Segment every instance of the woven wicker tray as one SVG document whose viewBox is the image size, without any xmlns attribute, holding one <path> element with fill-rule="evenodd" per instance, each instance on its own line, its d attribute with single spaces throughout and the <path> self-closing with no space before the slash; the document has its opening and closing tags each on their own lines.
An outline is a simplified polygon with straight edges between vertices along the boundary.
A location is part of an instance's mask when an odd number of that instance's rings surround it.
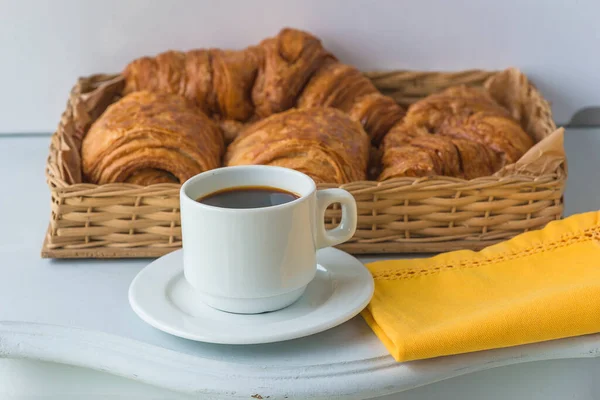
<svg viewBox="0 0 600 400">
<path fill-rule="evenodd" d="M 353 194 L 358 204 L 359 222 L 354 239 L 338 247 L 352 253 L 439 252 L 460 249 L 479 249 L 525 231 L 541 228 L 550 221 L 561 218 L 566 177 L 566 163 L 563 146 L 563 129 L 557 129 L 553 121 L 549 104 L 519 70 L 493 72 L 476 70 L 453 73 L 398 71 L 366 74 L 383 93 L 392 96 L 399 104 L 406 106 L 428 95 L 457 84 L 480 86 L 485 85 L 499 102 L 508 108 L 537 143 L 521 160 L 492 176 L 470 180 L 442 177 L 416 178 L 398 178 L 383 182 L 363 181 L 339 186 Z M 157 257 L 181 247 L 181 234 L 179 216 L 179 184 L 159 184 L 146 187 L 122 183 L 103 185 L 82 183 L 79 149 L 82 138 L 92 122 L 113 102 L 119 98 L 124 80 L 118 75 L 96 75 L 80 79 L 73 89 L 57 130 L 52 138 L 46 172 L 52 200 L 51 219 L 42 250 L 42 257 L 65 258 Z M 334 207 L 326 213 L 326 222 L 333 226 L 339 221 L 340 211 Z M 319 185 L 320 189 L 336 185 Z"/>
</svg>

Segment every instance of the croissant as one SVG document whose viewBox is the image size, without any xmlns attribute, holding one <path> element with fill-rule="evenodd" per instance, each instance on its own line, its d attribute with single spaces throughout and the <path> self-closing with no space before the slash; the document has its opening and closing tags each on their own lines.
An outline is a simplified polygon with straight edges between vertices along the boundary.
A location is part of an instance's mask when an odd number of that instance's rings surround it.
<svg viewBox="0 0 600 400">
<path fill-rule="evenodd" d="M 360 122 L 371 137 L 374 145 L 378 146 L 383 136 L 404 114 L 404 110 L 390 98 L 382 95 L 369 80 L 355 68 L 338 62 L 334 56 L 323 48 L 320 40 L 309 33 L 285 27 L 277 36 L 263 40 L 259 45 L 237 51 L 213 49 L 206 50 L 200 49 L 186 52 L 168 51 L 153 57 L 142 57 L 130 63 L 123 72 L 125 79 L 125 94 L 145 90 L 178 94 L 187 98 L 213 119 L 227 121 L 224 126 L 227 142 L 233 140 L 240 130 L 233 121 L 244 123 L 253 122 L 290 108 L 334 107 L 348 113 L 352 119 Z"/>
<path fill-rule="evenodd" d="M 382 159 L 383 169 L 378 180 L 382 180 L 403 176 L 414 177 L 435 175 L 450 176 L 471 179 L 492 174 L 500 167 L 500 159 L 497 154 L 485 146 L 469 140 L 455 139 L 438 135 L 429 134 L 415 138 L 405 145 L 395 146 L 389 145 L 396 134 L 393 129 L 384 140 L 385 144 Z"/>
<path fill-rule="evenodd" d="M 517 121 L 484 90 L 459 85 L 430 96 L 410 106 L 404 119 L 390 130 L 384 138 L 382 144 L 383 155 L 382 159 L 383 169 L 378 180 L 385 180 L 393 177 L 412 176 L 444 175 L 471 179 L 492 174 L 505 165 L 516 161 L 533 145 L 533 141 L 523 130 Z"/>
<path fill-rule="evenodd" d="M 366 94 L 375 93 L 379 93 L 370 80 L 354 67 L 340 63 L 334 60 L 328 60 L 312 77 L 298 98 L 297 103 L 297 108 L 329 107 L 337 108 L 347 113 L 352 106 L 355 99 Z"/>
<path fill-rule="evenodd" d="M 332 108 L 312 108 L 310 109 L 294 109 L 268 117 L 247 127 L 229 146 L 225 155 L 225 165 L 230 166 L 252 164 L 277 165 L 298 170 L 310 176 L 318 183 L 334 183 L 341 184 L 365 179 L 370 148 L 369 137 L 359 124 L 340 111 Z"/>
<path fill-rule="evenodd" d="M 395 123 L 401 120 L 404 115 L 404 110 L 391 98 L 380 93 L 370 80 L 354 67 L 340 63 L 334 60 L 329 60 L 312 77 L 298 99 L 297 108 L 326 107 L 333 107 L 348 113 L 352 119 L 361 123 L 375 145 L 379 145 L 381 139 Z"/>
<path fill-rule="evenodd" d="M 305 32 L 292 29 L 283 29 L 276 37 L 264 40 L 260 45 L 237 51 L 216 49 L 204 50 L 192 50 L 188 52 L 168 51 L 160 54 L 153 58 L 143 57 L 133 61 L 126 67 L 123 73 L 125 80 L 125 94 L 140 90 L 146 90 L 179 94 L 191 100 L 209 116 L 217 118 L 245 121 L 255 113 L 261 118 L 287 109 L 293 106 L 299 93 L 310 77 L 326 59 L 332 57 L 322 46 L 320 40 Z"/>
<path fill-rule="evenodd" d="M 196 50 L 192 50 L 182 54 L 185 60 L 183 68 L 177 74 L 172 74 L 180 79 L 177 91 L 171 90 L 163 90 L 134 80 L 134 77 L 139 74 L 138 69 L 143 69 L 143 65 L 139 64 L 139 60 L 135 60 L 127 66 L 124 72 L 126 85 L 124 91 L 127 94 L 138 90 L 165 91 L 171 93 L 176 93 L 183 96 L 200 108 L 206 115 L 211 116 L 218 111 L 218 106 L 216 103 L 216 97 L 213 93 L 213 85 L 211 55 L 209 50 L 200 49 Z M 168 71 L 163 73 L 168 76 Z M 162 54 L 169 54 L 170 52 Z"/>
<path fill-rule="evenodd" d="M 185 69 L 187 65 L 185 54 L 178 51 L 168 51 L 158 55 L 154 58 L 148 57 L 142 57 L 131 62 L 124 71 L 125 81 L 125 85 L 123 93 L 127 94 L 135 91 L 146 90 L 171 93 L 182 94 L 185 87 Z"/>
<path fill-rule="evenodd" d="M 226 51 L 218 49 L 202 50 L 193 50 L 186 53 L 174 51 L 168 51 L 160 54 L 154 58 L 145 57 L 132 61 L 124 70 L 125 82 L 124 94 L 141 90 L 146 90 L 178 94 L 192 101 L 206 114 L 218 118 L 245 121 L 253 115 L 254 107 L 251 98 L 251 91 L 261 57 L 260 49 L 250 48 L 243 51 Z"/>
<path fill-rule="evenodd" d="M 519 123 L 509 116 L 496 114 L 491 112 L 478 112 L 470 115 L 466 114 L 448 118 L 440 128 L 439 134 L 478 142 L 486 145 L 499 154 L 503 159 L 505 164 L 510 164 L 516 162 L 527 150 L 533 146 L 533 140 L 524 132 Z"/>
<path fill-rule="evenodd" d="M 301 91 L 315 71 L 328 59 L 334 57 L 323 48 L 320 40 L 308 33 L 290 28 L 284 28 L 276 37 L 263 40 L 259 46 L 264 52 L 263 63 L 260 67 L 252 92 L 252 97 L 256 110 L 256 114 L 262 118 L 288 109 L 294 106 Z"/>
<path fill-rule="evenodd" d="M 184 98 L 172 94 L 141 91 L 127 95 L 109 107 L 91 126 L 82 143 L 82 163 L 84 175 L 89 182 L 100 184 L 123 182 L 142 184 L 165 182 L 183 182 L 195 174 L 218 167 L 224 150 L 223 136 L 218 126 L 194 106 L 187 103 Z"/>
<path fill-rule="evenodd" d="M 225 119 L 245 121 L 251 117 L 254 113 L 254 105 L 251 98 L 251 92 L 258 70 L 262 57 L 261 48 L 252 47 L 242 51 L 225 51 L 216 49 L 211 50 L 212 62 L 213 95 L 216 97 L 216 102 L 218 106 L 214 113 Z"/>
<path fill-rule="evenodd" d="M 432 132 L 437 132 L 442 124 L 449 118 L 461 114 L 470 114 L 481 111 L 485 111 L 508 117 L 509 115 L 506 109 L 499 105 L 484 89 L 474 88 L 470 88 L 463 86 L 451 87 L 441 92 L 429 96 L 411 105 L 405 117 L 406 123 L 415 126 L 421 126 L 425 127 Z"/>
</svg>

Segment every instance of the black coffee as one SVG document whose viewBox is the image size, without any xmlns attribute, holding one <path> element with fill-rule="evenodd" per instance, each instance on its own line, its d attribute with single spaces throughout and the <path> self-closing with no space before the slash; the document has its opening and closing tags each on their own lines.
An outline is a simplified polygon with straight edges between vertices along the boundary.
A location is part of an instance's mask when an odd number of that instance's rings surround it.
<svg viewBox="0 0 600 400">
<path fill-rule="evenodd" d="M 274 206 L 290 202 L 300 197 L 295 194 L 281 189 L 265 186 L 247 186 L 243 187 L 238 187 L 223 189 L 201 197 L 196 200 L 203 204 L 224 208 L 241 209 L 258 208 Z"/>
</svg>

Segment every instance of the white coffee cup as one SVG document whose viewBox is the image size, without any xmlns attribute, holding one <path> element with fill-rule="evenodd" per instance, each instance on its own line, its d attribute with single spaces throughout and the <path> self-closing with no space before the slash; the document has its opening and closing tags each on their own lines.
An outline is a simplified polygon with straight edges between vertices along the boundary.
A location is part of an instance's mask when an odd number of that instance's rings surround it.
<svg viewBox="0 0 600 400">
<path fill-rule="evenodd" d="M 355 200 L 351 194 L 341 189 L 317 190 L 314 181 L 305 174 L 286 168 L 267 166 L 237 166 L 211 170 L 192 177 L 181 186 L 180 197 L 184 269 L 185 278 L 194 289 L 201 300 L 213 308 L 236 313 L 260 313 L 284 308 L 297 300 L 316 274 L 316 251 L 321 248 L 337 245 L 350 239 L 356 230 L 357 212 Z M 223 208 L 199 203 L 197 199 L 223 189 L 250 186 L 264 186 L 282 189 L 300 197 L 288 203 L 268 207 L 243 209 Z M 334 203 L 341 203 L 342 215 L 340 226 L 330 230 L 325 230 L 324 215 L 326 208 Z"/>
</svg>

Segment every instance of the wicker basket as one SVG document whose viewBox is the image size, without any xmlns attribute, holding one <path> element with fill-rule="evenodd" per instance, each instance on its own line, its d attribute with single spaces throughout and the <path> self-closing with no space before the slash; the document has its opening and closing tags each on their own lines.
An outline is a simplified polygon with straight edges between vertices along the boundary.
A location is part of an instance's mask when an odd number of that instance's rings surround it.
<svg viewBox="0 0 600 400">
<path fill-rule="evenodd" d="M 541 228 L 550 221 L 561 218 L 563 209 L 563 194 L 566 178 L 566 164 L 562 142 L 562 129 L 555 129 L 549 105 L 518 70 L 507 70 L 502 72 L 470 71 L 456 73 L 412 72 L 404 71 L 366 74 L 378 88 L 404 106 L 449 86 L 463 84 L 478 86 L 486 85 L 494 97 L 511 111 L 538 144 L 517 163 L 506 168 L 493 176 L 470 180 L 442 177 L 416 178 L 398 178 L 383 182 L 363 181 L 340 186 L 353 194 L 358 204 L 359 216 L 358 229 L 353 239 L 338 247 L 352 253 L 438 252 L 459 249 L 479 249 L 525 231 Z M 128 184 L 93 185 L 81 182 L 79 145 L 91 122 L 99 116 L 109 104 L 119 98 L 124 83 L 120 75 L 96 75 L 80 79 L 73 89 L 57 130 L 52 138 L 46 172 L 52 200 L 51 219 L 42 252 L 42 257 L 63 258 L 88 257 L 102 258 L 119 257 L 153 257 L 162 255 L 182 246 L 179 216 L 179 184 L 160 184 L 144 187 Z M 334 207 L 326 213 L 326 222 L 332 226 L 339 221 L 340 211 Z M 325 189 L 335 185 L 319 185 Z"/>
</svg>

